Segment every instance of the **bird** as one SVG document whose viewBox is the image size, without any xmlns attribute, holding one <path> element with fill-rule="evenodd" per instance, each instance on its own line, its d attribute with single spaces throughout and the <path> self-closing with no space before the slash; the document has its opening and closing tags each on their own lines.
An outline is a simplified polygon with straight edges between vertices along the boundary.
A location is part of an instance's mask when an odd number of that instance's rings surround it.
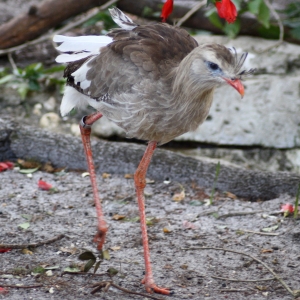
<svg viewBox="0 0 300 300">
<path fill-rule="evenodd" d="M 164 23 L 156 23 L 145 25 L 139 25 L 117 8 L 108 9 L 113 20 L 120 28 L 113 29 L 104 36 L 85 36 L 73 37 L 57 35 L 52 40 L 59 45 L 57 49 L 61 54 L 57 56 L 56 62 L 67 64 L 64 73 L 66 85 L 60 108 L 61 116 L 69 114 L 74 108 L 91 107 L 96 111 L 82 118 L 79 125 L 93 191 L 98 223 L 97 232 L 94 239 L 98 249 L 102 250 L 109 226 L 105 220 L 98 191 L 90 141 L 91 127 L 94 122 L 104 116 L 122 128 L 128 137 L 147 141 L 147 147 L 134 175 L 134 181 L 138 203 L 145 264 L 145 274 L 142 281 L 147 292 L 152 293 L 171 294 L 170 289 L 157 286 L 153 277 L 148 240 L 146 223 L 144 189 L 146 185 L 146 173 L 155 149 L 182 134 L 194 130 L 205 121 L 212 104 L 214 91 L 217 87 L 228 85 L 232 87 L 243 97 L 244 87 L 241 81 L 244 76 L 251 74 L 254 70 L 241 70 L 248 54 L 237 55 L 236 49 L 213 43 L 200 44 L 184 29 Z"/>
</svg>

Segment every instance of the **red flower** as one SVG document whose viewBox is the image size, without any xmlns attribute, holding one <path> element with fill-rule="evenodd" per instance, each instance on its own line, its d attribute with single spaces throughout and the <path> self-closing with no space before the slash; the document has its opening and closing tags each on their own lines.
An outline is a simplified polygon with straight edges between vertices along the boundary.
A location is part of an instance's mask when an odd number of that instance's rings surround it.
<svg viewBox="0 0 300 300">
<path fill-rule="evenodd" d="M 162 21 L 162 22 L 166 22 L 167 17 L 172 13 L 173 7 L 173 0 L 167 0 L 163 6 L 161 15 Z"/>
<path fill-rule="evenodd" d="M 10 169 L 13 169 L 14 165 L 12 162 L 7 161 L 5 162 L 0 162 L 0 172 Z"/>
<path fill-rule="evenodd" d="M 282 205 L 281 206 L 281 211 L 288 214 L 291 213 L 295 212 L 294 211 L 294 206 L 291 204 L 287 203 Z"/>
<path fill-rule="evenodd" d="M 217 7 L 218 15 L 221 17 L 219 18 L 223 18 L 229 23 L 233 23 L 236 19 L 237 15 L 237 11 L 235 6 L 234 3 L 231 2 L 231 0 L 220 0 L 222 1 L 218 1 L 215 3 L 216 9 Z"/>
<path fill-rule="evenodd" d="M 52 188 L 52 185 L 40 179 L 38 182 L 38 186 L 40 189 L 48 191 L 49 190 Z"/>
</svg>

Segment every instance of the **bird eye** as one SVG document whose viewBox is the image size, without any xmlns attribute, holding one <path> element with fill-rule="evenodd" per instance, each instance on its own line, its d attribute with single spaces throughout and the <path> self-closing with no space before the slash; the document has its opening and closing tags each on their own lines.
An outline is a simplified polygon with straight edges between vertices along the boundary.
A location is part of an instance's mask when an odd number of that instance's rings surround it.
<svg viewBox="0 0 300 300">
<path fill-rule="evenodd" d="M 212 71 L 213 69 L 214 71 L 219 69 L 219 66 L 216 64 L 212 62 L 208 62 L 208 65 Z"/>
</svg>

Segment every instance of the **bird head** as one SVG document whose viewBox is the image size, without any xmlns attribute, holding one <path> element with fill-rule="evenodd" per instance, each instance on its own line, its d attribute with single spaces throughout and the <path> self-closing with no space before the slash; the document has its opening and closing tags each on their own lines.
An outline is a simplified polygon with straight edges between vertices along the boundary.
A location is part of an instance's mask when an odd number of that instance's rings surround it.
<svg viewBox="0 0 300 300">
<path fill-rule="evenodd" d="M 247 75 L 253 73 L 254 69 L 240 71 L 247 56 L 247 53 L 243 53 L 239 58 L 236 52 L 235 48 L 229 49 L 222 45 L 216 44 L 204 44 L 193 50 L 194 52 L 193 58 L 190 69 L 191 73 L 190 74 L 194 80 L 198 81 L 199 88 L 206 89 L 211 89 L 224 84 L 228 84 L 238 91 L 242 98 L 244 95 L 244 87 L 241 81 L 243 75 Z"/>
</svg>

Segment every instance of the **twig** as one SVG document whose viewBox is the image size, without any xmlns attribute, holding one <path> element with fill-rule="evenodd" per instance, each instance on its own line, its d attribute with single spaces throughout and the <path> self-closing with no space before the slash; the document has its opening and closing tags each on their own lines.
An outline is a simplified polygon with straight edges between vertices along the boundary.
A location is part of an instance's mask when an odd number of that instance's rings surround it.
<svg viewBox="0 0 300 300">
<path fill-rule="evenodd" d="M 219 292 L 247 292 L 247 290 L 245 289 L 223 289 L 219 290 Z"/>
<path fill-rule="evenodd" d="M 174 25 L 179 27 L 180 26 L 188 19 L 197 11 L 206 4 L 207 1 L 205 0 L 197 4 L 190 10 L 181 18 L 178 21 L 178 22 Z"/>
<path fill-rule="evenodd" d="M 280 233 L 275 233 L 263 232 L 251 231 L 253 230 L 240 229 L 240 231 L 251 233 L 260 235 L 273 236 L 277 236 L 282 234 Z"/>
<path fill-rule="evenodd" d="M 213 214 L 218 213 L 218 210 L 210 210 L 205 212 L 204 212 L 197 215 L 196 217 L 198 218 L 204 216 Z"/>
<path fill-rule="evenodd" d="M 6 54 L 12 53 L 16 51 L 21 50 L 31 45 L 35 45 L 45 41 L 51 38 L 52 38 L 53 35 L 60 34 L 83 23 L 92 17 L 96 15 L 99 11 L 107 9 L 110 6 L 119 1 L 117 0 L 112 0 L 108 2 L 99 7 L 91 9 L 86 13 L 76 21 L 73 22 L 56 31 L 53 32 L 46 35 L 44 35 L 34 40 L 24 43 L 21 45 L 13 47 L 6 49 L 0 50 L 0 56 Z"/>
<path fill-rule="evenodd" d="M 256 211 L 244 212 L 245 211 L 241 212 L 234 212 L 218 216 L 217 219 L 226 218 L 236 216 L 242 216 L 255 214 L 265 212 L 261 210 L 260 211 Z"/>
<path fill-rule="evenodd" d="M 106 292 L 108 290 L 110 286 L 112 286 L 126 293 L 128 293 L 138 295 L 152 299 L 157 300 L 163 300 L 165 299 L 155 297 L 151 295 L 143 293 L 135 292 L 124 288 L 116 284 L 112 281 L 103 281 L 92 285 L 92 287 L 97 287 L 91 293 L 93 294 L 99 290 L 99 288 L 105 287 Z"/>
<path fill-rule="evenodd" d="M 17 67 L 12 56 L 12 53 L 8 53 L 8 58 L 11 65 L 14 73 L 17 74 L 19 74 L 18 68 Z"/>
<path fill-rule="evenodd" d="M 249 254 L 242 252 L 234 250 L 227 249 L 225 248 L 207 247 L 192 247 L 188 248 L 182 248 L 182 250 L 217 250 L 234 253 L 246 256 L 251 258 L 257 262 L 263 265 L 282 285 L 291 295 L 295 296 L 297 295 L 297 291 L 292 291 L 289 286 L 285 283 L 282 278 L 281 278 L 267 265 L 262 261 L 255 257 Z"/>
<path fill-rule="evenodd" d="M 0 248 L 2 248 L 7 249 L 5 248 L 16 249 L 33 248 L 35 248 L 43 245 L 52 243 L 65 237 L 65 235 L 61 234 L 51 239 L 43 241 L 37 243 L 27 244 L 0 244 Z"/>
<path fill-rule="evenodd" d="M 274 16 L 278 23 L 279 29 L 280 31 L 279 36 L 279 40 L 274 44 L 262 50 L 258 51 L 255 51 L 260 54 L 261 54 L 268 51 L 269 50 L 282 44 L 284 36 L 284 27 L 282 21 L 280 17 L 269 1 L 270 0 L 264 0 L 264 1 L 266 5 Z"/>
<path fill-rule="evenodd" d="M 211 276 L 212 278 L 224 280 L 228 281 L 241 282 L 252 282 L 267 281 L 275 280 L 276 279 L 275 277 L 271 278 L 261 279 L 251 280 L 235 279 L 223 277 L 213 276 Z"/>
<path fill-rule="evenodd" d="M 43 286 L 42 284 L 38 285 L 27 286 L 15 285 L 10 285 L 2 284 L 1 282 L 0 286 L 2 287 L 17 288 L 26 288 L 24 289 L 31 288 L 36 288 L 43 287 Z"/>
<path fill-rule="evenodd" d="M 108 275 L 108 273 L 107 272 L 103 273 L 95 273 L 81 272 L 77 272 L 65 271 L 61 273 L 61 277 L 62 276 L 66 274 L 73 275 L 84 275 L 97 276 L 101 276 Z"/>
</svg>

